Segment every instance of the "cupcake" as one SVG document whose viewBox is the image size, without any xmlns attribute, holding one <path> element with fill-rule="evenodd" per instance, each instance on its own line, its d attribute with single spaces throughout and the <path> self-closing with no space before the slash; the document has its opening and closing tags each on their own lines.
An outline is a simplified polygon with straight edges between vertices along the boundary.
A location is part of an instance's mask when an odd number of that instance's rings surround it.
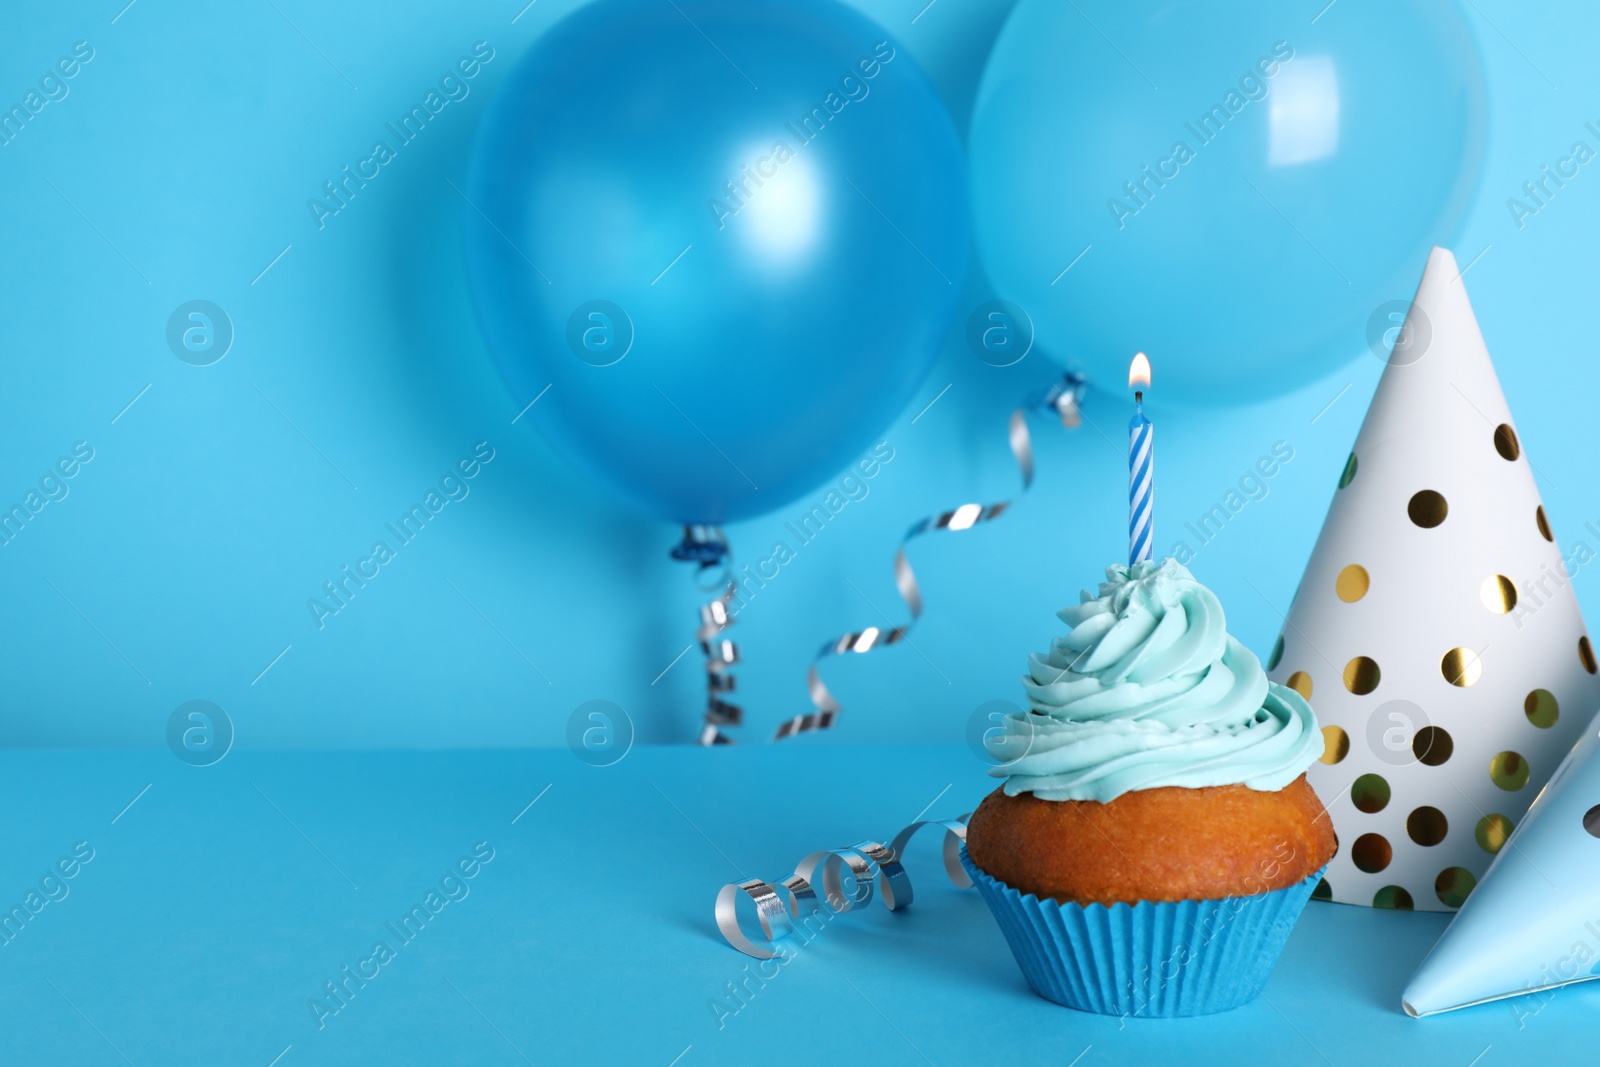
<svg viewBox="0 0 1600 1067">
<path fill-rule="evenodd" d="M 1291 928 L 1337 847 L 1331 823 L 1303 773 L 1324 751 L 1312 709 L 1298 693 L 1268 681 L 1256 657 L 1228 634 L 1219 600 L 1181 565 L 1170 559 L 1109 568 L 1100 589 L 1058 614 L 1071 630 L 1031 657 L 1024 681 L 1030 711 L 1010 717 L 988 744 L 1005 784 L 985 798 L 970 820 L 963 862 L 995 916 L 1030 986 L 1042 997 L 1080 1010 L 1130 1016 L 1182 1016 L 1226 1010 L 1254 999 L 1270 973 Z"/>
</svg>

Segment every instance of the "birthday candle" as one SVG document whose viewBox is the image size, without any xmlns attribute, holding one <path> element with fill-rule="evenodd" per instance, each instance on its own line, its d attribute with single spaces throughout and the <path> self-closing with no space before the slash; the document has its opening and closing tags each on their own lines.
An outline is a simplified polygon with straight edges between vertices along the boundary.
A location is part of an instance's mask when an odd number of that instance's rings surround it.
<svg viewBox="0 0 1600 1067">
<path fill-rule="evenodd" d="M 1153 533 L 1153 426 L 1142 410 L 1142 390 L 1135 390 L 1136 411 L 1130 422 L 1129 465 L 1130 476 L 1129 485 L 1129 565 L 1152 559 Z M 1129 370 L 1129 387 L 1143 386 L 1148 387 L 1151 381 L 1151 369 L 1147 357 L 1141 352 L 1134 357 Z"/>
</svg>

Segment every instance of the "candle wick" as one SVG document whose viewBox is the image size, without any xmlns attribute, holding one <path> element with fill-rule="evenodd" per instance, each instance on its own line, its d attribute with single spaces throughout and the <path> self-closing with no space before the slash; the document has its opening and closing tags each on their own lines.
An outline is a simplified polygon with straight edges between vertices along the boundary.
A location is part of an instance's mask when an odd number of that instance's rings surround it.
<svg viewBox="0 0 1600 1067">
<path fill-rule="evenodd" d="M 1135 392 L 1136 405 L 1142 405 L 1142 390 Z"/>
</svg>

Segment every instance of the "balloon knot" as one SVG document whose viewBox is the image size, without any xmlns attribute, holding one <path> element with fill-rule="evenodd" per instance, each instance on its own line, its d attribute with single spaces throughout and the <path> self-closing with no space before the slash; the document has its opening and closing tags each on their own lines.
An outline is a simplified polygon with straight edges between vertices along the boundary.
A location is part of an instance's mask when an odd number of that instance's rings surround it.
<svg viewBox="0 0 1600 1067">
<path fill-rule="evenodd" d="M 709 525 L 685 525 L 682 541 L 670 550 L 671 557 L 676 560 L 696 563 L 703 569 L 719 565 L 729 552 L 727 539 L 720 527 Z"/>
</svg>

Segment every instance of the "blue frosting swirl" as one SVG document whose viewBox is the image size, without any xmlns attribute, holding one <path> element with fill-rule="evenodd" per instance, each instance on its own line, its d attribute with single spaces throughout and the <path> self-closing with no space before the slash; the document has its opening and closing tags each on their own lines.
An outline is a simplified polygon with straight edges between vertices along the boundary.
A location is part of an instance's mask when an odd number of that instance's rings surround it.
<svg viewBox="0 0 1600 1067">
<path fill-rule="evenodd" d="M 1268 680 L 1256 656 L 1226 633 L 1224 613 L 1216 596 L 1173 559 L 1109 567 L 1097 594 L 1083 591 L 1080 604 L 1057 613 L 1071 629 L 1042 654 L 1032 653 L 1023 683 L 1031 710 L 1008 718 L 987 746 L 1000 763 L 989 772 L 1003 778 L 1008 796 L 1028 792 L 1041 799 L 1109 801 L 1129 791 L 1167 786 L 1194 788 L 1232 784 L 1268 791 L 1285 788 L 1323 754 L 1323 740 L 1311 708 L 1299 694 Z"/>
</svg>

